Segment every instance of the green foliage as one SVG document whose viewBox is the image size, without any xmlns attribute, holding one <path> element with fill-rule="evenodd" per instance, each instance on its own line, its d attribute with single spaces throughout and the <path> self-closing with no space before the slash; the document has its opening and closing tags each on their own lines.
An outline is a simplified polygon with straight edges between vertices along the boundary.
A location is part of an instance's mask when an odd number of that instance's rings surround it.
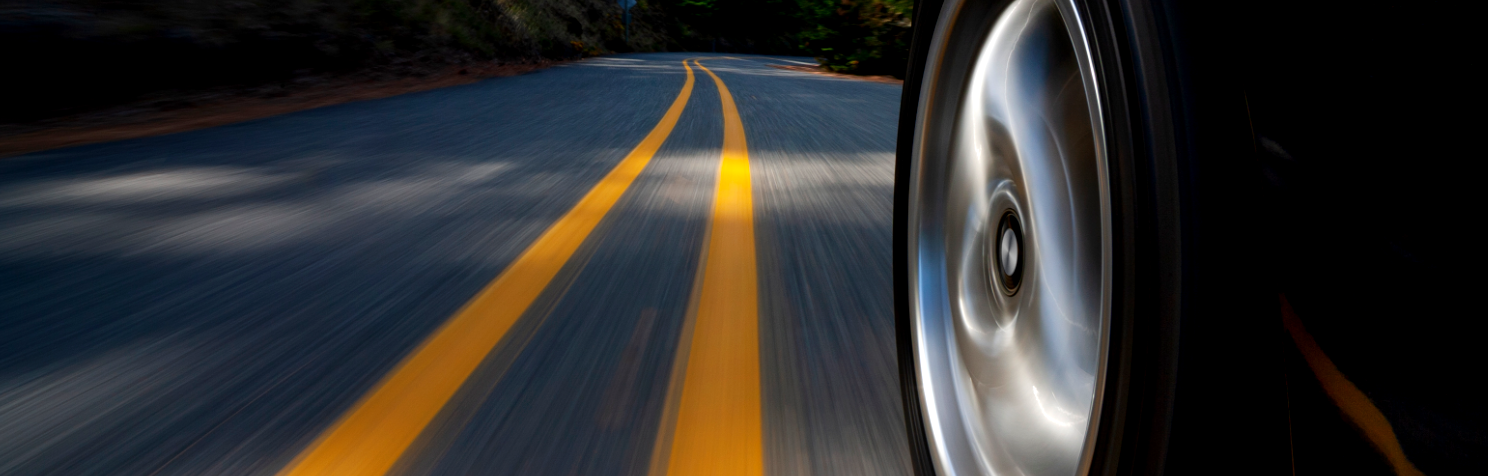
<svg viewBox="0 0 1488 476">
<path fill-rule="evenodd" d="M 641 33 L 625 43 L 621 10 L 615 0 L 258 0 L 162 2 L 138 0 L 39 0 L 31 10 L 0 11 L 0 21 L 13 25 L 37 26 L 26 31 L 66 31 L 69 39 L 114 43 L 164 42 L 198 49 L 228 49 L 260 43 L 311 45 L 321 54 L 338 57 L 355 57 L 359 61 L 381 56 L 433 58 L 484 57 L 566 57 L 635 50 L 653 50 L 665 47 L 660 35 Z M 56 38 L 37 38 L 55 44 Z M 60 18 L 64 25 L 49 25 Z M 645 31 L 646 25 L 631 25 Z"/>
<path fill-rule="evenodd" d="M 664 46 L 655 35 L 632 35 L 628 44 L 624 39 L 621 9 L 614 0 L 341 0 L 354 2 L 359 14 L 351 22 L 362 28 L 364 33 L 390 40 L 402 51 L 454 49 L 488 57 L 536 56 L 555 57 L 602 54 L 613 51 L 652 50 Z"/>
<path fill-rule="evenodd" d="M 0 121 L 23 121 L 129 101 L 158 92 L 198 90 L 228 85 L 283 84 L 330 73 L 375 69 L 382 74 L 420 75 L 442 65 L 494 59 L 503 61 L 570 58 L 615 52 L 666 50 L 665 14 L 653 0 L 641 1 L 627 36 L 617 0 L 182 0 L 28 0 L 0 10 L 0 39 L 6 45 L 25 45 L 6 51 L 7 74 L 0 81 L 11 91 L 41 91 L 0 107 Z"/>
<path fill-rule="evenodd" d="M 871 75 L 890 75 L 901 79 L 905 73 L 911 36 L 912 0 L 801 0 L 804 14 L 813 17 L 812 28 L 800 34 L 801 48 L 816 57 L 823 66 L 834 71 Z"/>
<path fill-rule="evenodd" d="M 834 71 L 862 74 L 885 74 L 903 78 L 909 47 L 913 0 L 660 0 L 667 14 L 662 25 L 667 31 L 672 47 L 689 50 L 808 55 L 816 57 L 823 66 Z"/>
</svg>

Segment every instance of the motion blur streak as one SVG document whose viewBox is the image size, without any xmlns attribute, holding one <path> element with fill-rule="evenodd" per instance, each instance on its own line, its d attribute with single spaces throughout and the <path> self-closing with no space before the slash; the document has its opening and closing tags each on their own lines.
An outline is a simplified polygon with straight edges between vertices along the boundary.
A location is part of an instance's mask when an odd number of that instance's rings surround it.
<svg viewBox="0 0 1488 476">
<path fill-rule="evenodd" d="M 759 475 L 763 473 L 757 272 L 750 170 L 744 128 L 732 96 L 720 78 L 698 61 L 697 65 L 713 79 L 722 102 L 724 142 L 697 310 L 668 468 L 668 475 Z"/>
<path fill-rule="evenodd" d="M 683 88 L 667 112 L 642 142 L 567 213 L 552 225 L 505 270 L 495 280 L 397 366 L 391 374 L 279 474 L 286 476 L 335 475 L 380 475 L 387 472 L 532 303 L 644 169 L 676 125 L 690 97 L 694 82 L 692 70 L 683 62 L 687 75 Z"/>
<path fill-rule="evenodd" d="M 539 256 L 531 248 L 561 220 L 591 219 L 574 208 L 628 157 L 658 145 L 651 135 L 694 73 L 691 95 L 661 147 L 592 229 L 563 235 L 581 242 L 558 271 L 529 305 L 503 332 L 494 311 L 473 319 L 494 330 L 470 333 L 469 359 L 487 353 L 448 400 L 416 381 L 408 390 L 428 398 L 398 411 L 438 412 L 395 432 L 367 432 L 366 438 L 414 438 L 379 455 L 396 476 L 640 476 L 666 471 L 679 427 L 683 389 L 711 378 L 687 373 L 707 346 L 699 316 L 705 272 L 742 257 L 724 249 L 752 242 L 753 264 L 731 265 L 752 275 L 709 284 L 748 305 L 746 285 L 755 284 L 757 343 L 737 347 L 759 361 L 755 376 L 717 375 L 756 387 L 729 398 L 759 396 L 757 414 L 727 421 L 694 421 L 702 426 L 742 423 L 755 436 L 727 435 L 759 444 L 738 446 L 768 474 L 786 476 L 901 476 L 911 474 L 895 364 L 890 262 L 894 145 L 900 86 L 772 68 L 811 62 L 810 58 L 658 52 L 589 58 L 518 76 L 292 113 L 223 127 L 0 158 L 0 476 L 226 475 L 273 476 L 306 459 L 419 352 L 433 352 L 432 338 L 496 299 L 481 293 Z M 725 84 L 737 116 L 725 110 L 719 89 L 690 59 L 699 58 Z M 455 365 L 433 365 L 454 386 L 463 374 Z M 516 301 L 496 304 L 521 312 Z"/>
<path fill-rule="evenodd" d="M 1386 458 L 1397 475 L 1406 476 L 1419 476 L 1424 474 L 1408 458 L 1401 446 L 1388 419 L 1384 415 L 1358 387 L 1347 378 L 1321 349 L 1284 296 L 1280 298 L 1284 325 L 1300 352 L 1327 394 L 1350 420 L 1361 429 L 1369 440 Z"/>
</svg>

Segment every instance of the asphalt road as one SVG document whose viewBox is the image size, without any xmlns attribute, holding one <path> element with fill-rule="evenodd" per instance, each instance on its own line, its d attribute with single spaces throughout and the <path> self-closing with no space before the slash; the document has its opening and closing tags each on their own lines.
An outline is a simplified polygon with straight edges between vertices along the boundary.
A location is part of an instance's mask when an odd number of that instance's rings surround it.
<svg viewBox="0 0 1488 476">
<path fill-rule="evenodd" d="M 0 475 L 274 474 L 286 471 L 355 411 L 414 354 L 538 241 L 659 126 L 692 73 L 695 86 L 661 147 L 549 280 L 529 305 L 493 303 L 518 315 L 450 395 L 428 404 L 439 412 L 400 448 L 392 474 L 656 475 L 677 460 L 671 436 L 687 417 L 685 361 L 714 349 L 692 346 L 704 274 L 713 237 L 727 109 L 711 76 L 682 62 L 697 56 L 730 90 L 747 142 L 758 329 L 757 364 L 758 422 L 763 473 L 777 475 L 884 475 L 909 473 L 894 361 L 889 234 L 898 86 L 768 68 L 804 58 L 650 53 L 589 59 L 522 76 L 307 111 L 200 131 L 43 152 L 0 161 Z"/>
</svg>

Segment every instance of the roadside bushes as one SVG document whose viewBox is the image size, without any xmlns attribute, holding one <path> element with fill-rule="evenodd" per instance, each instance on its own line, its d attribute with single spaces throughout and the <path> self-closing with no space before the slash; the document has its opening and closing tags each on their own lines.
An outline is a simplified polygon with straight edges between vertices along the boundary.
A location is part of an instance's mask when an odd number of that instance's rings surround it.
<svg viewBox="0 0 1488 476">
<path fill-rule="evenodd" d="M 908 47 L 912 0 L 637 0 L 627 41 L 618 0 L 12 0 L 0 6 L 0 42 L 7 74 L 0 76 L 0 123 L 19 123 L 129 102 L 157 93 L 229 86 L 313 82 L 317 76 L 364 70 L 397 76 L 422 75 L 439 66 L 482 60 L 520 61 L 566 58 L 626 51 L 689 50 L 814 56 L 825 68 L 846 73 L 903 76 Z"/>
<path fill-rule="evenodd" d="M 827 69 L 846 73 L 903 77 L 908 57 L 913 0 L 653 0 L 665 4 L 666 19 L 656 23 L 667 30 L 667 36 L 675 47 L 688 50 L 813 56 Z"/>
<path fill-rule="evenodd" d="M 905 75 L 910 47 L 913 0 L 818 0 L 805 12 L 815 18 L 810 28 L 800 34 L 801 47 L 817 58 L 823 66 L 833 71 L 869 75 L 888 75 L 902 79 Z"/>
</svg>

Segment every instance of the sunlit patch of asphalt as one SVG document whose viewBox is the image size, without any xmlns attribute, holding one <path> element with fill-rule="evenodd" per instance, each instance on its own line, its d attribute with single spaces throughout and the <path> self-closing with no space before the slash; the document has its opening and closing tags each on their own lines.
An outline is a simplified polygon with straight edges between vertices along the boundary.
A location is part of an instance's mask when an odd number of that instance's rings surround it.
<svg viewBox="0 0 1488 476">
<path fill-rule="evenodd" d="M 394 176 L 321 185 L 323 170 L 260 172 L 245 168 L 168 169 L 87 178 L 47 180 L 20 186 L 0 196 L 0 253 L 12 257 L 64 254 L 145 254 L 170 255 L 252 251 L 340 234 L 342 221 L 374 215 L 395 219 L 440 212 L 469 200 L 541 195 L 555 183 L 569 179 L 564 174 L 541 172 L 523 174 L 520 182 L 493 188 L 491 181 L 514 166 L 509 162 L 481 163 L 422 161 L 424 165 L 411 167 Z"/>
<path fill-rule="evenodd" d="M 888 201 L 893 189 L 893 155 L 886 152 L 855 157 L 860 160 L 848 161 L 829 155 L 789 154 L 761 171 L 761 194 L 770 197 L 770 210 L 772 214 L 791 216 L 798 214 L 811 214 L 813 222 L 824 224 L 831 223 L 869 227 L 889 227 L 893 215 L 883 213 L 893 206 Z M 815 213 L 825 209 L 839 210 L 836 214 L 821 215 Z"/>
</svg>

